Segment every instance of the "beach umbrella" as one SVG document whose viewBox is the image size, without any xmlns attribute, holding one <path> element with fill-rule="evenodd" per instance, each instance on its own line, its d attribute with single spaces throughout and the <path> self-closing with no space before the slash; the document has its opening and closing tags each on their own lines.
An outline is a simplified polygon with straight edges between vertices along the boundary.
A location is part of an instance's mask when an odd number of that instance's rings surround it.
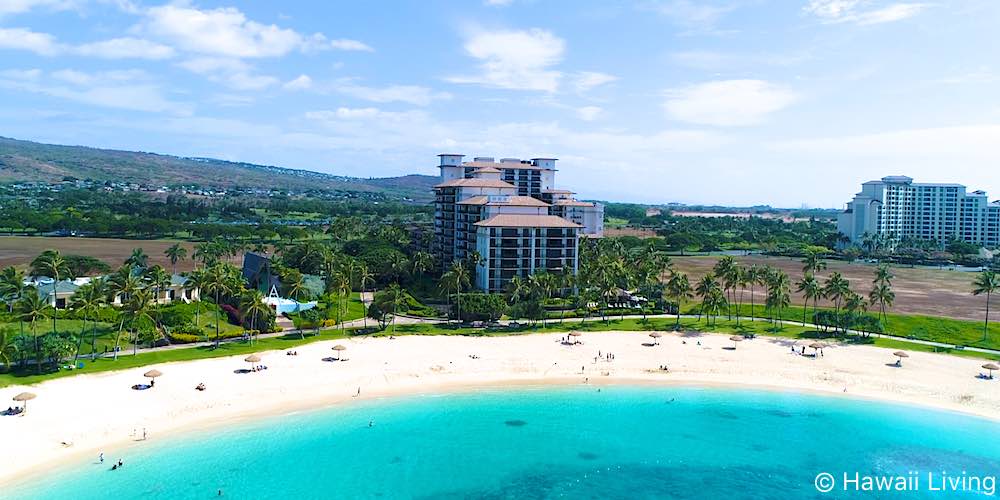
<svg viewBox="0 0 1000 500">
<path fill-rule="evenodd" d="M 27 408 L 27 401 L 31 400 L 36 398 L 36 394 L 28 392 L 24 392 L 17 395 L 13 398 L 14 401 L 23 403 L 23 414 L 26 414 Z"/>
<path fill-rule="evenodd" d="M 901 351 L 897 351 L 892 354 L 897 357 L 897 365 L 901 365 L 901 362 L 902 358 L 907 358 L 910 356 L 905 352 Z"/>
<path fill-rule="evenodd" d="M 338 353 L 337 355 L 337 359 L 339 360 L 341 356 L 342 351 L 345 351 L 347 348 L 345 346 L 338 344 L 339 345 L 335 345 L 332 349 Z"/>
<path fill-rule="evenodd" d="M 148 371 L 143 375 L 147 378 L 151 378 L 151 386 L 156 384 L 155 383 L 155 378 L 162 376 L 162 371 L 161 373 L 159 370 L 153 369 Z"/>
<path fill-rule="evenodd" d="M 810 344 L 807 346 L 815 350 L 821 350 L 828 346 L 820 342 L 814 342 Z"/>
<path fill-rule="evenodd" d="M 658 339 L 662 337 L 662 334 L 658 332 L 654 332 L 649 334 L 650 337 L 654 339 L 654 345 L 658 343 Z"/>
<path fill-rule="evenodd" d="M 735 335 L 730 337 L 730 340 L 734 342 L 734 349 L 735 349 L 737 344 L 735 344 L 742 341 L 745 339 L 741 336 L 737 336 Z"/>
<path fill-rule="evenodd" d="M 568 334 L 569 336 L 578 337 L 582 335 L 581 333 L 576 331 L 573 331 Z"/>
<path fill-rule="evenodd" d="M 996 364 L 992 363 L 988 363 L 983 365 L 982 364 L 982 368 L 987 369 L 989 372 L 989 378 L 991 379 L 993 378 L 992 373 L 992 371 L 996 370 L 1000 370 L 1000 366 Z"/>
<path fill-rule="evenodd" d="M 247 362 L 251 364 L 252 365 L 260 362 L 261 361 L 261 357 L 255 354 L 252 354 L 245 358 L 245 362 Z"/>
</svg>

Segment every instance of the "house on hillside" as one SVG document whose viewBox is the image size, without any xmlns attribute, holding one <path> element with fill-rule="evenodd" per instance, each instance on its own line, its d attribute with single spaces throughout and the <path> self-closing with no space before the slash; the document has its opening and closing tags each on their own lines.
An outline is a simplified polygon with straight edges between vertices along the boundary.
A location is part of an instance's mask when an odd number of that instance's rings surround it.
<svg viewBox="0 0 1000 500">
<path fill-rule="evenodd" d="M 56 283 L 54 288 L 50 278 L 47 283 L 37 282 L 37 290 L 41 298 L 51 307 L 58 309 L 66 309 L 71 301 L 79 286 L 70 280 L 63 280 Z"/>
</svg>

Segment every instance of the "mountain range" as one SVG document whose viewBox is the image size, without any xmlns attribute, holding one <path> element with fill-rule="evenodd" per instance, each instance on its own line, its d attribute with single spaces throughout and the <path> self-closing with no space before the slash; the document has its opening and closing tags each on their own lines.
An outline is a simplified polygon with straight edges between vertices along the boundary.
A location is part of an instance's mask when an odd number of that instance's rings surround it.
<svg viewBox="0 0 1000 500">
<path fill-rule="evenodd" d="M 152 153 L 92 148 L 83 146 L 54 145 L 0 137 L 0 183 L 42 182 L 51 183 L 74 179 L 125 182 L 151 186 L 198 186 L 208 188 L 247 188 L 303 190 L 321 190 L 345 193 L 378 193 L 394 199 L 408 199 L 420 202 L 430 201 L 432 187 L 439 177 L 415 174 L 397 177 L 375 178 L 361 178 L 335 175 L 306 170 L 228 161 L 210 158 L 182 157 Z"/>
</svg>

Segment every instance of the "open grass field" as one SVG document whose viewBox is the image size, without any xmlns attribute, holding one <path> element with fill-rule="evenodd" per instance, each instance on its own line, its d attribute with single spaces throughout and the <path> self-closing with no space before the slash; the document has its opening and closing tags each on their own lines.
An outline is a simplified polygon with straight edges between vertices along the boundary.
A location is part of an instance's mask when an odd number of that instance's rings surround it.
<svg viewBox="0 0 1000 500">
<path fill-rule="evenodd" d="M 892 285 L 897 298 L 892 313 L 913 314 L 971 320 L 984 320 L 985 296 L 975 297 L 971 295 L 971 284 L 975 277 L 975 273 L 921 268 L 891 267 L 895 278 Z M 874 264 L 827 261 L 828 269 L 818 273 L 819 279 L 824 280 L 833 272 L 839 272 L 851 282 L 852 289 L 866 297 L 871 289 L 871 281 L 876 267 Z M 801 260 L 781 257 L 747 256 L 735 258 L 742 265 L 768 265 L 779 268 L 788 273 L 795 289 L 794 283 L 803 277 Z M 720 256 L 679 256 L 671 258 L 675 269 L 687 273 L 692 283 L 710 271 Z M 793 293 L 792 302 L 801 306 L 803 300 L 800 294 Z M 763 292 L 758 289 L 755 294 L 758 305 L 764 298 Z M 820 301 L 820 306 L 832 307 L 832 303 Z M 746 293 L 745 303 L 750 303 L 749 289 Z"/>
<path fill-rule="evenodd" d="M 62 237 L 0 236 L 0 268 L 12 265 L 24 268 L 44 250 L 55 249 L 64 254 L 91 256 L 106 262 L 113 268 L 122 264 L 130 255 L 134 248 L 142 248 L 149 257 L 150 265 L 159 264 L 170 272 L 172 266 L 163 252 L 177 241 L 173 240 L 136 240 L 101 238 Z M 189 256 L 193 253 L 192 242 L 181 242 L 188 250 L 188 258 L 178 263 L 177 272 L 192 270 L 194 265 Z"/>
</svg>

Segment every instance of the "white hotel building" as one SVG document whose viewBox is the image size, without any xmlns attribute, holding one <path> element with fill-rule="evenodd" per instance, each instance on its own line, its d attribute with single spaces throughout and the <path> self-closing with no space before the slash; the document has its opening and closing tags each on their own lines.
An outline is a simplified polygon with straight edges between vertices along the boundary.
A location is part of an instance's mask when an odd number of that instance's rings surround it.
<svg viewBox="0 0 1000 500">
<path fill-rule="evenodd" d="M 434 255 L 446 268 L 452 261 L 466 259 L 475 250 L 481 257 L 475 275 L 475 287 L 488 292 L 501 291 L 514 276 L 524 277 L 542 271 L 557 273 L 567 270 L 575 273 L 578 267 L 579 236 L 600 237 L 603 233 L 603 205 L 574 200 L 570 191 L 556 189 L 554 183 L 556 158 L 536 158 L 529 161 L 507 158 L 495 162 L 493 158 L 479 157 L 470 162 L 463 161 L 464 155 L 442 154 L 440 160 L 441 183 L 435 186 Z"/>
<path fill-rule="evenodd" d="M 967 192 L 966 187 L 958 184 L 934 184 L 914 183 L 912 178 L 903 176 L 887 176 L 878 181 L 866 182 L 838 218 L 838 230 L 855 243 L 861 243 L 866 235 L 883 235 L 896 242 L 906 237 L 934 241 L 942 245 L 953 239 L 957 239 L 986 247 L 1000 247 L 1000 202 L 990 202 L 983 191 Z"/>
</svg>

